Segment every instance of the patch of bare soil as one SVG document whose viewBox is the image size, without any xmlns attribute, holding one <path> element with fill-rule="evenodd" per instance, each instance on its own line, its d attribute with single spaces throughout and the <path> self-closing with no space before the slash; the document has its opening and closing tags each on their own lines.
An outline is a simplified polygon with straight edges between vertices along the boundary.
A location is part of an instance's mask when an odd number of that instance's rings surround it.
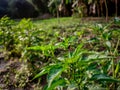
<svg viewBox="0 0 120 90">
<path fill-rule="evenodd" d="M 101 22 L 108 22 L 114 19 L 114 17 L 108 17 L 108 20 L 106 21 L 106 18 L 104 17 L 84 17 L 80 19 L 82 20 L 80 21 L 87 22 L 85 21 L 90 22 L 100 22 L 103 23 Z"/>
<path fill-rule="evenodd" d="M 21 80 L 21 78 L 18 79 L 16 80 L 16 74 L 19 73 L 19 72 L 21 68 L 22 62 L 19 62 L 18 59 L 12 60 L 4 60 L 4 56 L 1 52 L 0 55 L 0 90 L 35 90 L 33 88 L 33 84 L 28 82 L 29 83 L 25 84 L 25 86 L 21 88 L 22 87 L 19 87 L 20 82 L 19 81 Z M 18 80 L 19 80 L 18 82 L 17 80 Z"/>
<path fill-rule="evenodd" d="M 36 18 L 30 18 L 33 20 L 39 20 L 48 19 L 52 18 L 52 15 L 48 13 L 46 13 L 44 14 L 40 15 Z"/>
</svg>

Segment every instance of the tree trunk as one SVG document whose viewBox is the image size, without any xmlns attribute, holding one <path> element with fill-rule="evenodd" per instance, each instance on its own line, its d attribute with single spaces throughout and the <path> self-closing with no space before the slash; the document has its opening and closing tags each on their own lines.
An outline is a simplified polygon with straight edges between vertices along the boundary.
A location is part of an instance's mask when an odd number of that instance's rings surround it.
<svg viewBox="0 0 120 90">
<path fill-rule="evenodd" d="M 117 17 L 118 12 L 117 9 L 118 11 L 117 5 L 118 7 L 117 2 L 117 0 L 115 0 L 115 16 Z"/>
<path fill-rule="evenodd" d="M 105 0 L 105 4 L 106 12 L 106 23 L 108 20 L 108 11 L 107 0 Z"/>
</svg>

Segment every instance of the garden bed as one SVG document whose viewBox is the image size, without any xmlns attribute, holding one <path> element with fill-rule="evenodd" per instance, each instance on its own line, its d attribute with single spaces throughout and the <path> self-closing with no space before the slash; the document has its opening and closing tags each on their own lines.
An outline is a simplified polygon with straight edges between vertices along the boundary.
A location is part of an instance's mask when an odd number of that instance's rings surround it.
<svg viewBox="0 0 120 90">
<path fill-rule="evenodd" d="M 119 88 L 120 84 L 120 71 L 119 67 L 120 63 L 119 61 L 120 49 L 119 50 L 120 45 L 119 41 L 120 27 L 120 23 L 119 19 L 117 20 L 113 20 L 111 19 L 106 23 L 104 19 L 98 18 L 81 18 L 83 19 L 70 17 L 64 18 L 55 18 L 43 20 L 36 20 L 32 22 L 30 19 L 23 19 L 16 22 L 6 17 L 5 17 L 0 20 L 0 43 L 3 48 L 1 48 L 2 53 L 0 55 L 0 89 L 25 90 L 33 90 L 37 89 L 42 90 L 57 90 L 61 88 L 63 90 L 69 90 L 96 89 L 94 90 L 101 89 L 115 89 Z"/>
</svg>

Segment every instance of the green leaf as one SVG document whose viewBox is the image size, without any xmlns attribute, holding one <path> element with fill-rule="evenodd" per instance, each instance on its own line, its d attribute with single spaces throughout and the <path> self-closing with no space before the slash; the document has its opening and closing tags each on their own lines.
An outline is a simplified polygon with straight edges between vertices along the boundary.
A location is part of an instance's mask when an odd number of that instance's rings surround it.
<svg viewBox="0 0 120 90">
<path fill-rule="evenodd" d="M 46 89 L 49 90 L 54 90 L 55 87 L 59 86 L 63 85 L 61 86 L 65 85 L 65 79 L 60 78 L 58 79 L 53 81 L 53 82 L 49 88 Z"/>
<path fill-rule="evenodd" d="M 50 44 L 50 45 L 37 46 L 29 47 L 26 49 L 28 50 L 41 51 L 54 50 L 56 47 Z"/>
<path fill-rule="evenodd" d="M 106 75 L 102 74 L 96 74 L 92 76 L 91 80 L 106 81 L 113 82 L 120 82 L 120 80 L 112 78 Z"/>
<path fill-rule="evenodd" d="M 32 80 L 33 80 L 40 77 L 45 74 L 48 73 L 48 70 L 44 69 L 42 71 L 35 76 Z"/>
<path fill-rule="evenodd" d="M 83 43 L 82 43 L 79 45 L 78 46 L 73 53 L 73 56 L 75 56 L 81 53 L 82 51 L 83 53 L 82 46 L 83 48 Z"/>
<path fill-rule="evenodd" d="M 35 76 L 32 80 L 33 80 L 40 77 L 41 76 L 45 74 L 49 73 L 50 69 L 51 68 L 55 66 L 53 65 L 48 65 L 50 66 L 46 66 L 40 69 L 43 70 Z"/>
<path fill-rule="evenodd" d="M 116 24 L 120 24 L 120 18 L 119 17 L 115 17 L 114 20 L 115 25 Z"/>
<path fill-rule="evenodd" d="M 76 57 L 67 58 L 65 59 L 65 63 L 71 64 L 77 62 L 80 56 L 77 55 Z"/>
<path fill-rule="evenodd" d="M 35 46 L 31 47 L 28 47 L 27 50 L 29 50 L 40 51 L 44 50 L 44 47 L 42 46 Z"/>
<path fill-rule="evenodd" d="M 106 41 L 106 45 L 110 48 L 111 48 L 111 42 L 110 41 Z"/>
<path fill-rule="evenodd" d="M 47 81 L 48 79 L 48 88 L 50 88 L 52 83 L 56 78 L 60 77 L 61 73 L 63 72 L 65 68 L 64 67 L 59 65 L 55 65 L 55 66 L 51 68 L 49 73 L 48 74 Z"/>
<path fill-rule="evenodd" d="M 119 71 L 119 67 L 120 69 L 119 64 L 120 63 L 118 63 L 115 70 L 115 76 Z"/>
</svg>

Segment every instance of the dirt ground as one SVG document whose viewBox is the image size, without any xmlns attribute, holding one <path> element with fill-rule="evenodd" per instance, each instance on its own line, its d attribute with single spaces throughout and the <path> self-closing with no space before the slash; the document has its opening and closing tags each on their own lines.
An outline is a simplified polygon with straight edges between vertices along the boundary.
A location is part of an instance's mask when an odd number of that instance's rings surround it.
<svg viewBox="0 0 120 90">
<path fill-rule="evenodd" d="M 19 72 L 20 68 L 21 68 L 22 62 L 19 62 L 18 59 L 10 60 L 4 60 L 4 56 L 1 52 L 0 55 L 0 90 L 34 90 L 34 85 L 32 83 L 28 82 L 28 84 L 27 84 L 22 88 L 20 88 L 18 84 L 20 83 L 17 81 L 16 80 L 16 72 Z"/>
</svg>

